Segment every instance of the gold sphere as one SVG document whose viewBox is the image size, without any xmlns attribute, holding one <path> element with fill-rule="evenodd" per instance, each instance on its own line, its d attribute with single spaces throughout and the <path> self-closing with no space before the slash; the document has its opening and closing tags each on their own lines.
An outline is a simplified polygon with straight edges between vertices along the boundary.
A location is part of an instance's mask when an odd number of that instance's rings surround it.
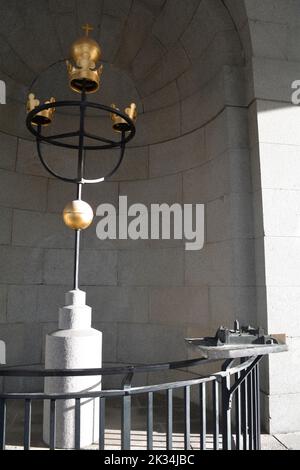
<svg viewBox="0 0 300 470">
<path fill-rule="evenodd" d="M 88 59 L 96 64 L 100 61 L 102 54 L 101 47 L 96 41 L 89 37 L 84 36 L 80 38 L 73 43 L 71 47 L 71 56 L 75 63 L 79 62 L 86 55 Z"/>
<path fill-rule="evenodd" d="M 70 203 L 68 203 L 63 212 L 63 216 L 64 222 L 68 227 L 74 230 L 83 230 L 89 227 L 93 220 L 94 216 L 93 211 L 90 205 L 83 201 L 79 200 L 75 200 Z"/>
</svg>

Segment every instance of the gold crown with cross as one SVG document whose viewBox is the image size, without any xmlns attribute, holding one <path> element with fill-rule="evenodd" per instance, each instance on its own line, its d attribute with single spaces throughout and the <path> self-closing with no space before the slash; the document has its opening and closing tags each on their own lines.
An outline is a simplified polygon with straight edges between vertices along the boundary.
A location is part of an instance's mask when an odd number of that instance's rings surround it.
<svg viewBox="0 0 300 470">
<path fill-rule="evenodd" d="M 102 65 L 98 66 L 102 55 L 100 46 L 96 41 L 89 37 L 89 33 L 94 30 L 88 23 L 81 28 L 87 33 L 72 44 L 70 54 L 71 60 L 66 61 L 69 78 L 69 83 L 72 90 L 76 92 L 81 93 L 84 88 L 87 93 L 94 93 L 99 89 L 101 76 L 103 69 Z"/>
</svg>

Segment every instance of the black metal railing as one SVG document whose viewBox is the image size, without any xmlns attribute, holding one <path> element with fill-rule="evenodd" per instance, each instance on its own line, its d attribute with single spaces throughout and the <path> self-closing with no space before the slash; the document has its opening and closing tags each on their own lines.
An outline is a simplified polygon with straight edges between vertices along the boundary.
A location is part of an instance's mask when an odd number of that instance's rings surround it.
<svg viewBox="0 0 300 470">
<path fill-rule="evenodd" d="M 56 450 L 57 404 L 60 400 L 75 400 L 75 448 L 80 450 L 81 436 L 81 402 L 87 399 L 99 399 L 99 437 L 98 450 L 105 450 L 105 435 L 107 412 L 107 404 L 110 399 L 121 399 L 121 449 L 127 450 L 131 448 L 132 414 L 132 399 L 137 396 L 146 395 L 147 408 L 145 430 L 146 437 L 145 448 L 152 451 L 154 444 L 153 436 L 154 430 L 154 398 L 156 394 L 166 394 L 166 431 L 165 450 L 172 450 L 174 446 L 174 408 L 173 404 L 174 396 L 177 391 L 183 391 L 184 433 L 183 431 L 184 450 L 191 450 L 191 400 L 198 396 L 199 421 L 198 432 L 200 450 L 208 450 L 208 436 L 212 437 L 212 450 L 259 450 L 261 446 L 259 367 L 262 356 L 239 359 L 230 359 L 225 362 L 219 372 L 208 375 L 199 375 L 185 380 L 141 386 L 132 386 L 133 379 L 137 374 L 181 370 L 216 362 L 215 360 L 200 359 L 170 363 L 97 369 L 73 370 L 37 370 L 0 368 L 0 377 L 49 377 L 104 376 L 120 375 L 124 377 L 120 388 L 115 390 L 106 390 L 66 394 L 46 393 L 13 393 L 9 392 L 0 394 L 0 449 L 5 451 L 7 443 L 6 432 L 7 418 L 6 414 L 7 404 L 13 400 L 24 402 L 24 418 L 23 449 L 30 450 L 31 444 L 32 405 L 35 402 L 49 400 L 50 404 L 49 437 L 49 449 Z"/>
</svg>

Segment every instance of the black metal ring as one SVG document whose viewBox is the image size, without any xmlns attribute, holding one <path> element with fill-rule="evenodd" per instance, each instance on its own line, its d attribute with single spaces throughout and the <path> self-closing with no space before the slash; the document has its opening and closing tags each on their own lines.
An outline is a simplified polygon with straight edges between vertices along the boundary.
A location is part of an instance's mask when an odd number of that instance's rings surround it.
<svg viewBox="0 0 300 470">
<path fill-rule="evenodd" d="M 59 102 L 43 104 L 37 107 L 28 114 L 26 121 L 26 125 L 28 129 L 39 141 L 65 148 L 79 150 L 79 145 L 66 144 L 66 143 L 55 140 L 54 136 L 43 136 L 39 130 L 39 128 L 36 129 L 32 123 L 33 118 L 42 111 L 54 108 L 65 107 L 79 107 L 84 106 L 87 108 L 92 108 L 102 110 L 108 113 L 117 115 L 126 121 L 130 129 L 127 136 L 125 138 L 125 133 L 122 134 L 122 139 L 119 141 L 110 141 L 104 145 L 87 145 L 82 148 L 85 150 L 102 150 L 115 148 L 119 148 L 123 145 L 125 145 L 134 138 L 136 131 L 133 121 L 125 114 L 116 109 L 98 103 L 86 102 L 83 105 L 81 101 L 59 101 Z M 84 133 L 85 137 L 101 141 L 105 141 L 109 140 L 88 133 Z M 65 134 L 65 138 L 76 135 L 77 134 L 73 132 L 68 135 Z M 57 138 L 64 138 L 61 136 L 57 136 Z"/>
<path fill-rule="evenodd" d="M 126 144 L 135 136 L 136 130 L 133 121 L 125 114 L 116 109 L 97 103 L 74 101 L 60 101 L 62 102 L 49 103 L 38 106 L 28 114 L 26 121 L 27 128 L 36 138 L 38 154 L 40 160 L 45 169 L 53 176 L 65 182 L 76 184 L 95 184 L 100 183 L 111 177 L 119 168 L 124 158 Z M 79 150 L 80 146 L 65 143 L 60 140 L 67 138 L 80 136 L 80 130 L 73 132 L 51 136 L 46 136 L 42 135 L 42 125 L 34 126 L 32 121 L 37 114 L 42 111 L 53 108 L 62 107 L 90 107 L 106 111 L 106 112 L 116 114 L 126 121 L 129 127 L 128 136 L 124 129 L 121 133 L 121 140 L 115 141 L 100 137 L 84 131 L 84 137 L 105 142 L 105 145 L 87 145 L 83 146 L 83 150 L 88 151 L 96 150 L 115 149 L 120 148 L 120 156 L 116 165 L 109 173 L 102 177 L 97 179 L 71 178 L 61 176 L 51 169 L 43 157 L 41 149 L 41 143 L 45 143 L 61 147 L 75 150 Z"/>
</svg>

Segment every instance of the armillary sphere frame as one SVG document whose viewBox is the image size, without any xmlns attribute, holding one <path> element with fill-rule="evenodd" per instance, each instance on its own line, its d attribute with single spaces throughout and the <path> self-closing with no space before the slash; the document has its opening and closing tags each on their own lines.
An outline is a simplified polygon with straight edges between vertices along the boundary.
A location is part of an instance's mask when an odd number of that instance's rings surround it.
<svg viewBox="0 0 300 470">
<path fill-rule="evenodd" d="M 98 103 L 88 101 L 86 96 L 99 90 L 103 66 L 99 65 L 102 53 L 100 45 L 88 35 L 93 29 L 89 24 L 82 27 L 86 35 L 76 40 L 71 46 L 70 57 L 66 62 L 70 88 L 81 95 L 81 99 L 77 101 L 57 101 L 53 97 L 42 105 L 32 92 L 32 88 L 37 79 L 32 84 L 28 98 L 26 125 L 30 133 L 35 137 L 38 156 L 44 168 L 54 177 L 65 182 L 77 185 L 77 199 L 69 203 L 65 208 L 63 214 L 64 221 L 67 226 L 75 231 L 74 268 L 74 289 L 79 289 L 79 266 L 80 244 L 80 232 L 91 225 L 94 215 L 93 210 L 87 203 L 82 200 L 82 189 L 85 184 L 96 184 L 101 183 L 116 173 L 124 158 L 126 146 L 134 137 L 136 132 L 135 123 L 137 116 L 137 110 L 134 102 L 123 113 L 114 105 L 108 106 Z M 73 178 L 58 174 L 49 164 L 43 156 L 42 143 L 78 151 L 77 176 Z M 117 162 L 109 172 L 94 179 L 89 179 L 85 177 L 86 162 L 89 151 L 104 151 L 111 149 L 120 149 L 120 154 Z M 43 128 L 49 126 L 52 122 L 54 114 L 57 108 L 79 108 L 79 121 L 78 128 L 71 132 L 45 136 Z M 112 128 L 119 137 L 115 140 L 93 134 L 88 132 L 86 127 L 87 109 L 99 110 L 108 114 L 113 122 Z M 72 143 L 67 142 L 72 137 Z"/>
</svg>

